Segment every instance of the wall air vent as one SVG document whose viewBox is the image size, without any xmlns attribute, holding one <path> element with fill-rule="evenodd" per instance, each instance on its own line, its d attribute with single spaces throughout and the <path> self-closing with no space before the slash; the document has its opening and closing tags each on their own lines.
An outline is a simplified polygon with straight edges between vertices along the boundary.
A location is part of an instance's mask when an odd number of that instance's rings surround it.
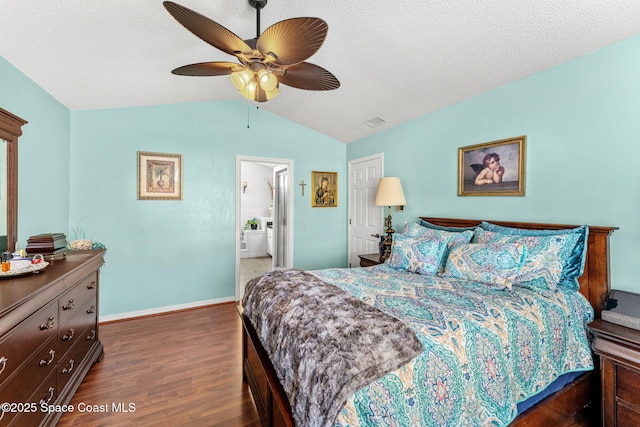
<svg viewBox="0 0 640 427">
<path fill-rule="evenodd" d="M 374 116 L 374 117 L 364 122 L 369 126 L 372 127 L 376 127 L 383 124 L 387 122 L 387 120 L 379 116 Z"/>
</svg>

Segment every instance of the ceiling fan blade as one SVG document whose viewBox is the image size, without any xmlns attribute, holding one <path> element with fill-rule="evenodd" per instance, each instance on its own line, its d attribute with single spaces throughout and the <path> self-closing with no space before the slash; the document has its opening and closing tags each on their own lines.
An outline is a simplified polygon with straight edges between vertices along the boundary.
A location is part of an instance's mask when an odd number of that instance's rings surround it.
<svg viewBox="0 0 640 427">
<path fill-rule="evenodd" d="M 257 42 L 257 48 L 264 58 L 268 58 L 270 52 L 276 56 L 276 60 L 267 60 L 267 62 L 282 66 L 291 65 L 304 61 L 313 55 L 322 45 L 326 37 L 328 30 L 328 26 L 326 22 L 320 18 L 304 17 L 299 18 L 294 18 L 281 21 L 269 27 L 262 33 Z"/>
<path fill-rule="evenodd" d="M 195 35 L 207 43 L 231 55 L 236 55 L 243 53 L 247 55 L 251 55 L 253 51 L 243 40 L 234 33 L 223 26 L 208 18 L 190 9 L 173 2 L 165 1 L 163 4 L 167 11 L 182 25 Z"/>
<path fill-rule="evenodd" d="M 297 64 L 286 67 L 286 73 L 282 76 L 278 76 L 279 82 L 286 85 L 300 89 L 318 91 L 332 90 L 340 87 L 340 83 L 332 73 L 321 67 L 307 62 L 302 62 Z"/>
<path fill-rule="evenodd" d="M 245 67 L 239 64 L 231 62 L 205 62 L 203 63 L 199 63 L 187 65 L 172 70 L 172 74 L 187 76 L 213 76 L 228 75 Z"/>
</svg>

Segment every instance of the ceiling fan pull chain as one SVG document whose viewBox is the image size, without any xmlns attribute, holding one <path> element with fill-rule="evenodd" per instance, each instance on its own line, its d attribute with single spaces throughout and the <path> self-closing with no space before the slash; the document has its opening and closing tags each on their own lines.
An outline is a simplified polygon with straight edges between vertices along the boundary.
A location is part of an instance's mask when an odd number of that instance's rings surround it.
<svg viewBox="0 0 640 427">
<path fill-rule="evenodd" d="M 250 126 L 250 111 L 251 103 L 248 99 L 247 102 L 247 127 L 249 130 Z M 258 109 L 261 107 L 257 106 L 254 108 Z"/>
</svg>

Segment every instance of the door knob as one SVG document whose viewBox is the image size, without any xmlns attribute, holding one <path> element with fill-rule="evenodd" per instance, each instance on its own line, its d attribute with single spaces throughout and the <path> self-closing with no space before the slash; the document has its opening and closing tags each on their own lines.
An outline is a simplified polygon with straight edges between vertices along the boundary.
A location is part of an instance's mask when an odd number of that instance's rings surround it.
<svg viewBox="0 0 640 427">
<path fill-rule="evenodd" d="M 380 238 L 380 234 L 378 233 L 374 234 L 371 234 L 371 238 L 372 237 Z"/>
</svg>

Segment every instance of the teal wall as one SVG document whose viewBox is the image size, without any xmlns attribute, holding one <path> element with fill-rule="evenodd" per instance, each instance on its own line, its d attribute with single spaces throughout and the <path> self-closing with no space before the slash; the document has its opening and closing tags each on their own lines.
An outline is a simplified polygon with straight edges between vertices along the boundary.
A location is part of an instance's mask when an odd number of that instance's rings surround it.
<svg viewBox="0 0 640 427">
<path fill-rule="evenodd" d="M 240 101 L 216 102 L 71 112 L 71 199 L 70 228 L 79 227 L 87 236 L 108 246 L 107 264 L 102 273 L 101 316 L 235 296 L 235 241 L 240 232 L 235 223 L 236 196 L 236 155 L 291 159 L 294 163 L 294 175 L 291 183 L 294 187 L 294 262 L 296 267 L 310 269 L 346 265 L 346 192 L 341 192 L 337 209 L 312 209 L 309 191 L 302 197 L 297 185 L 302 179 L 309 183 L 312 170 L 338 171 L 341 187 L 346 189 L 346 145 L 259 109 L 250 109 L 250 126 L 247 130 L 247 104 Z M 179 201 L 155 200 L 137 200 L 137 151 L 183 154 L 183 199 Z"/>
<path fill-rule="evenodd" d="M 521 80 L 348 145 L 347 161 L 384 151 L 385 175 L 401 177 L 408 204 L 404 212 L 392 215 L 396 226 L 422 215 L 614 226 L 621 227 L 611 237 L 611 265 L 612 287 L 640 292 L 640 264 L 636 261 L 640 248 L 640 175 L 638 164 L 640 157 L 640 120 L 637 115 L 640 110 L 640 35 Z M 457 156 L 459 147 L 512 137 L 527 135 L 526 162 L 526 197 L 457 197 Z"/>
<path fill-rule="evenodd" d="M 344 144 L 259 109 L 250 109 L 251 127 L 246 129 L 247 104 L 239 101 L 218 102 L 70 112 L 0 56 L 0 106 L 28 120 L 20 145 L 19 238 L 23 246 L 29 235 L 49 231 L 71 232 L 76 228 L 108 247 L 106 266 L 102 269 L 101 316 L 234 296 L 235 202 L 235 160 L 237 155 L 293 159 L 295 266 L 307 269 L 346 265 L 347 207 L 347 161 L 384 151 L 386 176 L 401 176 L 408 201 L 406 212 L 394 214 L 395 225 L 422 215 L 591 224 L 621 227 L 612 237 L 611 259 L 613 287 L 640 292 L 637 282 L 640 268 L 634 257 L 640 250 L 640 179 L 636 169 L 640 146 L 636 140 L 640 132 L 640 85 L 636 82 L 640 71 L 640 37 L 633 38 L 348 145 Z M 527 135 L 527 197 L 457 197 L 457 147 L 521 135 Z M 137 151 L 178 153 L 184 155 L 184 192 L 182 201 L 137 201 Z M 303 199 L 297 183 L 310 181 L 312 169 L 339 172 L 339 203 L 336 209 L 311 209 L 309 186 Z"/>
<path fill-rule="evenodd" d="M 28 121 L 22 128 L 23 134 L 19 139 L 18 158 L 19 158 L 18 177 L 19 184 L 18 191 L 18 244 L 24 249 L 28 236 L 45 232 L 67 232 L 69 217 L 69 182 L 70 164 L 69 149 L 70 127 L 70 112 L 66 108 L 7 61 L 0 55 L 0 107 Z"/>
<path fill-rule="evenodd" d="M 235 296 L 235 155 L 268 157 L 294 160 L 294 175 L 290 184 L 294 186 L 294 262 L 296 267 L 311 269 L 346 265 L 347 202 L 346 191 L 340 191 L 338 207 L 334 209 L 312 209 L 309 188 L 303 198 L 297 184 L 301 181 L 310 182 L 312 170 L 338 171 L 340 188 L 346 189 L 346 146 L 338 141 L 258 109 L 247 110 L 247 103 L 236 101 L 71 112 L 0 56 L 0 106 L 29 121 L 19 142 L 19 243 L 23 248 L 29 235 L 45 232 L 65 232 L 71 239 L 76 229 L 107 246 L 106 264 L 102 271 L 101 294 L 101 315 L 109 315 Z M 183 201 L 137 201 L 137 151 L 165 152 L 182 154 L 184 163 Z M 251 126 L 247 130 L 248 112 Z"/>
</svg>

